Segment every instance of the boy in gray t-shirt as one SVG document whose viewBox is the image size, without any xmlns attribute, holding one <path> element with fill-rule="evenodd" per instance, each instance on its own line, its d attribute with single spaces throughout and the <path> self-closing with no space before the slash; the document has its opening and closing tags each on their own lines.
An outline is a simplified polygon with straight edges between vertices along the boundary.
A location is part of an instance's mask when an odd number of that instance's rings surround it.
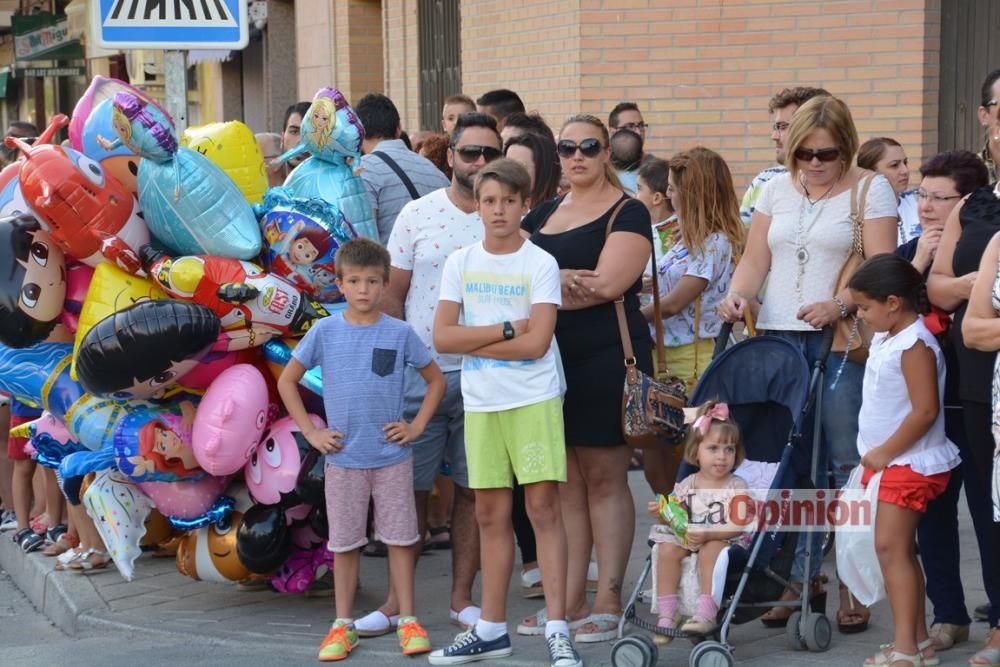
<svg viewBox="0 0 1000 667">
<path fill-rule="evenodd" d="M 408 547 L 419 540 L 413 489 L 412 453 L 406 446 L 421 434 L 445 392 L 444 376 L 410 325 L 380 313 L 379 302 L 389 274 L 390 256 L 377 242 L 360 238 L 342 245 L 336 256 L 337 284 L 347 301 L 347 310 L 318 321 L 300 342 L 277 384 L 286 408 L 312 447 L 326 455 L 325 482 L 330 550 L 338 554 L 334 574 L 336 597 L 336 620 L 320 647 L 319 660 L 343 660 L 359 643 L 352 612 L 361 548 L 367 543 L 366 526 L 369 500 L 374 500 L 376 537 L 388 545 L 393 584 L 400 602 L 399 641 L 404 654 L 411 655 L 430 651 L 428 636 L 414 616 L 414 552 Z M 298 382 L 306 370 L 320 366 L 328 429 L 319 429 L 310 421 L 298 391 Z M 403 370 L 406 364 L 416 367 L 429 386 L 420 409 L 411 423 L 403 420 Z"/>
</svg>

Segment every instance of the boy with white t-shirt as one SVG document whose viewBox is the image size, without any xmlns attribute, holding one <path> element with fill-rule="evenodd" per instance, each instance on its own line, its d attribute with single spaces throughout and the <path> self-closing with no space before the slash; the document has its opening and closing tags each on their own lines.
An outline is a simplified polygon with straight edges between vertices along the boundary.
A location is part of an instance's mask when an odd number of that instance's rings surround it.
<svg viewBox="0 0 1000 667">
<path fill-rule="evenodd" d="M 569 640 L 565 609 L 567 544 L 559 508 L 558 483 L 566 481 L 566 457 L 557 361 L 553 341 L 557 312 L 561 303 L 559 269 L 554 258 L 521 236 L 520 225 L 531 183 L 524 166 L 503 158 L 481 168 L 473 190 L 484 227 L 484 240 L 454 252 L 445 262 L 434 329 L 434 345 L 440 353 L 463 354 L 462 391 L 465 409 L 465 446 L 470 488 L 474 489 L 481 553 L 491 555 L 482 561 L 482 609 L 479 621 L 448 647 L 430 654 L 431 665 L 448 665 L 509 656 L 513 652 L 506 624 L 506 596 L 514 561 L 514 541 L 511 523 L 511 496 L 514 477 L 524 487 L 527 512 L 536 536 L 548 617 L 545 630 L 552 667 L 579 667 L 583 663 Z"/>
</svg>

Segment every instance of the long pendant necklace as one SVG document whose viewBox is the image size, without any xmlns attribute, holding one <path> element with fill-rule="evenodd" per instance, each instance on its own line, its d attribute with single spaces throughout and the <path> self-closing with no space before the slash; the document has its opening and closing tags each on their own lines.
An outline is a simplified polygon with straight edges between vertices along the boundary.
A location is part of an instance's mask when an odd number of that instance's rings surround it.
<svg viewBox="0 0 1000 667">
<path fill-rule="evenodd" d="M 801 196 L 799 214 L 796 230 L 796 249 L 795 253 L 798 266 L 796 285 L 796 291 L 800 306 L 804 305 L 803 286 L 806 265 L 810 258 L 806 245 L 809 233 L 820 218 L 829 200 L 829 196 L 840 181 L 841 175 L 825 193 L 814 202 L 809 199 L 804 179 L 800 177 L 800 181 L 803 191 Z M 805 225 L 806 205 L 807 200 L 809 202 L 810 214 L 815 204 L 821 204 L 808 226 Z"/>
</svg>

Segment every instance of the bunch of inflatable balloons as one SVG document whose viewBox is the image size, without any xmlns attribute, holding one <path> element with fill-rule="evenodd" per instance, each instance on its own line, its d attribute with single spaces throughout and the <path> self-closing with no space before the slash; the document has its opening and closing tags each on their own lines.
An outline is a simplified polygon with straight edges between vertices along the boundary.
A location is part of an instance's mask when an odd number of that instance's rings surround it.
<svg viewBox="0 0 1000 667">
<path fill-rule="evenodd" d="M 300 593 L 333 564 L 325 542 L 323 462 L 281 408 L 274 382 L 296 341 L 318 319 L 339 308 L 333 258 L 339 245 L 356 236 L 377 237 L 367 193 L 352 166 L 359 164 L 363 127 L 341 94 L 330 87 L 318 91 L 303 123 L 301 144 L 279 159 L 310 153 L 280 187 L 267 190 L 266 164 L 249 127 L 236 121 L 190 129 L 179 138 L 169 115 L 147 94 L 118 80 L 96 77 L 69 119 L 58 115 L 33 145 L 7 138 L 22 156 L 0 173 L 0 391 L 44 410 L 43 418 L 24 426 L 39 463 L 56 470 L 69 502 L 82 503 L 98 527 L 121 574 L 131 580 L 150 516 L 166 516 L 175 534 L 178 570 L 196 579 L 233 582 L 267 575 L 278 590 Z M 314 424 L 323 425 L 318 376 L 312 371 L 302 382 Z M 68 125 L 69 140 L 61 145 L 51 143 L 57 132 Z"/>
</svg>

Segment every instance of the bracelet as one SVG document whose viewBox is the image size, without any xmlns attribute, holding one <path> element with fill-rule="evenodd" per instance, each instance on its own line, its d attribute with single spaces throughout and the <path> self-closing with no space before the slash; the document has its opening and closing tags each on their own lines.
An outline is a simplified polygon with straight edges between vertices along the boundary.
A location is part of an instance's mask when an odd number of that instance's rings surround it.
<svg viewBox="0 0 1000 667">
<path fill-rule="evenodd" d="M 835 303 L 839 309 L 840 319 L 846 319 L 848 316 L 848 311 L 846 306 L 842 300 L 839 296 L 834 296 L 831 300 Z"/>
</svg>

